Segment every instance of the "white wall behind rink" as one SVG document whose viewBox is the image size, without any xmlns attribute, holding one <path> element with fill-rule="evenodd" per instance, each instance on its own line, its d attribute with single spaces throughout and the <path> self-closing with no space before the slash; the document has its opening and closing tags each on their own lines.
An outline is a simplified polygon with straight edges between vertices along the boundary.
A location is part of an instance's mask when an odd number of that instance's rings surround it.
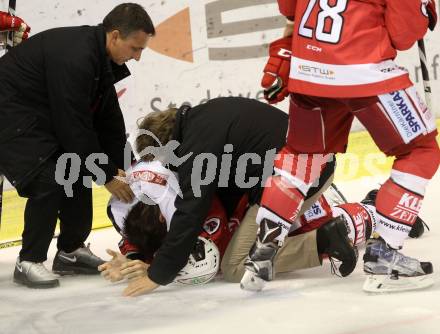
<svg viewBox="0 0 440 334">
<path fill-rule="evenodd" d="M 182 0 L 178 1 L 148 0 L 134 0 L 146 8 L 158 30 L 158 34 L 144 53 L 139 63 L 132 61 L 128 63 L 133 75 L 119 84 L 117 90 L 126 89 L 120 100 L 128 131 L 132 134 L 136 128 L 136 120 L 152 111 L 167 108 L 170 104 L 178 106 L 185 102 L 195 105 L 218 96 L 240 95 L 252 98 L 262 99 L 262 92 L 259 84 L 266 59 L 264 45 L 281 36 L 284 20 L 279 15 L 275 0 Z M 25 19 L 32 28 L 32 34 L 54 27 L 80 25 L 92 25 L 100 23 L 105 15 L 116 5 L 126 1 L 106 0 L 17 0 L 17 14 Z M 437 117 L 440 117 L 440 29 L 433 33 L 429 32 L 425 39 L 432 86 L 432 97 Z M 397 59 L 398 63 L 408 69 L 420 92 L 423 92 L 417 48 L 401 53 Z M 0 0 L 0 9 L 6 11 L 8 0 Z M 287 103 L 278 104 L 281 109 L 286 110 Z M 355 124 L 353 130 L 361 129 L 360 124 Z"/>
<path fill-rule="evenodd" d="M 147 48 L 139 64 L 133 61 L 128 64 L 132 72 L 132 77 L 117 85 L 119 89 L 127 88 L 126 93 L 120 98 L 128 129 L 133 130 L 137 119 L 143 116 L 152 110 L 166 108 L 170 103 L 179 105 L 184 102 L 196 104 L 218 96 L 241 95 L 253 98 L 263 98 L 259 84 L 265 61 L 264 45 L 281 35 L 282 19 L 273 22 L 279 14 L 275 0 L 218 0 L 214 1 L 198 0 L 165 1 L 159 0 L 138 0 L 147 10 L 158 28 L 165 27 L 166 31 L 175 30 L 170 36 L 163 35 L 160 29 L 156 40 L 167 40 L 167 44 L 157 43 L 163 50 L 184 40 L 178 35 L 187 22 L 189 26 L 191 38 L 187 47 L 183 52 L 192 55 L 192 61 L 176 59 L 176 55 L 168 56 Z M 33 34 L 52 27 L 87 24 L 97 24 L 116 5 L 125 1 L 105 0 L 41 0 L 37 1 L 25 0 L 17 0 L 17 14 L 21 16 L 31 25 Z M 433 33 L 428 33 L 426 40 L 429 68 L 432 79 L 433 101 L 436 106 L 440 105 L 440 33 L 438 29 Z M 415 69 L 419 66 L 419 59 L 416 47 L 409 51 L 401 53 L 398 58 L 398 63 L 407 67 L 414 81 L 421 81 L 421 73 Z M 215 59 L 217 49 L 224 49 L 225 59 Z M 4 10 L 7 6 L 7 0 L 0 0 L 0 8 Z M 288 104 L 284 103 L 279 106 L 285 110 Z M 242 51 L 232 48 L 249 47 Z M 184 14 L 175 15 L 183 12 L 188 14 L 188 22 Z M 229 59 L 236 57 L 240 57 L 240 51 L 243 59 Z M 437 116 L 440 116 L 440 109 L 436 108 Z M 259 48 L 258 52 L 253 52 L 252 48 Z M 163 23 L 169 19 L 170 24 Z"/>
</svg>

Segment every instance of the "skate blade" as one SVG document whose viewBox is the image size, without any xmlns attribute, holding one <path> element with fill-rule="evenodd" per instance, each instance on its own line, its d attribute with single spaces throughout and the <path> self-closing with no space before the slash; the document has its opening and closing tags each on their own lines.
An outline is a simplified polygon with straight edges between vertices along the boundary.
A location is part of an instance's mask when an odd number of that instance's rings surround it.
<svg viewBox="0 0 440 334">
<path fill-rule="evenodd" d="M 387 275 L 369 275 L 366 279 L 363 286 L 363 290 L 368 293 L 389 293 L 407 291 L 423 289 L 430 287 L 434 284 L 434 280 L 432 275 L 427 275 L 412 277 L 405 277 L 391 278 Z"/>
<path fill-rule="evenodd" d="M 259 277 L 253 272 L 246 270 L 240 283 L 240 285 L 241 289 L 244 290 L 257 292 L 262 290 L 265 284 L 265 281 Z"/>
</svg>

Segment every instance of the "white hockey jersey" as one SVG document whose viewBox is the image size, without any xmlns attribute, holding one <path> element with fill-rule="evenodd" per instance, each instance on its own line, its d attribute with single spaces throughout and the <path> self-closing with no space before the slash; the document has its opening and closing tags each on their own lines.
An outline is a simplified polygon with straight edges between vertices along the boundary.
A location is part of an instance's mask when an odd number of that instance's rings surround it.
<svg viewBox="0 0 440 334">
<path fill-rule="evenodd" d="M 108 207 L 119 230 L 122 231 L 125 219 L 132 207 L 140 201 L 150 204 L 155 204 L 159 205 L 160 210 L 166 221 L 167 226 L 167 230 L 169 230 L 171 219 L 176 209 L 174 203 L 177 195 L 181 193 L 176 175 L 171 171 L 163 166 L 161 162 L 157 161 L 146 162 L 142 161 L 136 164 L 126 171 L 127 179 L 132 190 L 135 195 L 135 199 L 130 203 L 125 203 L 112 196 L 109 201 Z"/>
</svg>

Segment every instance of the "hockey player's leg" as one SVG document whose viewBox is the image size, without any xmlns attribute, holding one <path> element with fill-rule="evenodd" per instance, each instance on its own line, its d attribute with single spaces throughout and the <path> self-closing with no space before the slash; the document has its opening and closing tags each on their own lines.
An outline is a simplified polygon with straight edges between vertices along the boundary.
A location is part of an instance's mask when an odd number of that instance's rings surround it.
<svg viewBox="0 0 440 334">
<path fill-rule="evenodd" d="M 231 240 L 222 259 L 221 270 L 226 281 L 237 283 L 242 279 L 245 271 L 245 264 L 250 250 L 255 242 L 255 237 L 257 234 L 258 226 L 255 222 L 257 213 L 259 206 L 255 205 L 250 207 Z M 318 251 L 316 231 L 312 231 L 298 236 L 290 237 L 286 238 L 284 243 L 277 253 L 274 259 L 274 269 L 275 273 L 282 272 L 290 272 L 296 270 L 314 267 L 321 265 L 321 259 Z"/>
<path fill-rule="evenodd" d="M 360 119 L 371 133 L 377 145 L 387 154 L 396 156 L 390 179 L 380 188 L 375 201 L 378 218 L 376 229 L 378 237 L 368 242 L 364 258 L 364 270 L 371 275 L 367 280 L 364 286 L 364 290 L 377 292 L 396 291 L 424 288 L 432 284 L 433 280 L 428 276 L 432 271 L 432 265 L 406 256 L 398 252 L 415 222 L 421 207 L 427 184 L 437 170 L 440 160 L 440 152 L 435 139 L 435 126 L 433 117 L 414 96 L 412 90 L 407 90 L 384 95 L 379 97 L 380 102 L 359 112 Z M 394 110 L 401 110 L 404 107 L 407 123 L 395 122 L 393 116 Z M 383 119 L 381 126 L 377 126 L 377 121 Z"/>
<path fill-rule="evenodd" d="M 418 215 L 410 231 L 409 236 L 409 237 L 414 238 L 419 238 L 424 234 L 425 230 L 425 227 L 428 231 L 430 230 L 428 224 L 426 224 L 424 220 L 419 216 Z M 376 215 L 375 204 L 376 199 L 378 191 L 378 189 L 373 189 L 375 190 L 371 190 L 361 202 L 361 204 L 366 205 L 367 205 L 367 208 L 371 208 L 374 212 L 374 216 Z"/>
<path fill-rule="evenodd" d="M 344 229 L 340 229 L 340 223 L 333 223 L 333 214 L 330 204 L 326 202 L 328 198 L 334 205 L 344 203 L 345 199 L 339 191 L 335 191 L 336 186 L 330 185 L 326 192 L 319 197 L 319 192 L 314 193 L 304 201 L 303 207 L 311 207 L 304 213 L 300 210 L 301 217 L 299 219 L 306 224 L 310 222 L 319 221 L 319 229 L 297 235 L 289 236 L 274 257 L 274 269 L 275 273 L 292 271 L 320 266 L 324 255 L 330 254 L 343 263 L 343 276 L 349 274 L 350 270 L 344 270 L 345 267 L 354 269 L 356 263 L 355 250 L 353 246 L 354 234 L 347 234 Z M 246 213 L 230 242 L 222 259 L 221 268 L 224 279 L 229 282 L 240 282 L 244 272 L 244 264 L 251 248 L 255 242 L 258 226 L 255 222 L 259 206 L 253 205 Z M 332 179 L 330 174 L 328 177 L 322 177 L 325 189 L 331 183 Z M 355 226 L 349 228 L 354 231 Z M 328 223 L 330 226 L 322 226 Z"/>
<path fill-rule="evenodd" d="M 404 290 L 424 288 L 433 284 L 433 280 L 427 276 L 433 272 L 432 263 L 424 262 L 406 256 L 397 251 L 403 246 L 404 239 L 408 236 L 418 217 L 428 180 L 432 177 L 438 165 L 438 149 L 433 147 L 432 151 L 427 150 L 425 145 L 424 151 L 429 159 L 425 160 L 425 172 L 423 177 L 393 169 L 391 177 L 379 190 L 376 201 L 377 212 L 379 219 L 376 231 L 380 237 L 368 242 L 364 258 L 364 272 L 374 275 L 368 278 L 363 289 L 367 291 L 398 290 Z M 431 172 L 426 171 L 426 164 L 431 165 Z M 395 163 L 394 168 L 398 168 L 402 163 Z"/>
<path fill-rule="evenodd" d="M 354 221 L 349 214 L 338 208 L 334 209 L 337 204 L 346 205 L 346 200 L 334 184 L 332 184 L 327 188 L 327 183 L 323 188 L 327 190 L 317 199 L 317 196 L 312 196 L 311 200 L 315 200 L 312 205 L 308 204 L 307 199 L 302 207 L 310 207 L 297 220 L 292 226 L 290 231 L 289 236 L 302 235 L 307 232 L 317 230 L 313 233 L 315 236 L 317 249 L 314 254 L 319 254 L 321 261 L 323 257 L 329 257 L 333 265 L 332 268 L 334 273 L 344 277 L 350 274 L 355 268 L 357 261 L 357 248 L 356 237 L 365 242 L 365 222 Z M 288 237 L 280 251 L 284 250 L 292 246 L 294 239 Z M 327 182 L 330 184 L 333 178 L 329 178 Z M 340 263 L 339 268 L 335 263 Z"/>
<path fill-rule="evenodd" d="M 325 166 L 332 157 L 331 155 L 291 154 L 286 147 L 280 152 L 280 157 L 275 163 L 276 174 L 268 179 L 262 196 L 261 205 L 257 215 L 257 223 L 259 227 L 257 238 L 249 253 L 248 259 L 245 263 L 246 270 L 240 285 L 244 289 L 257 291 L 262 289 L 265 281 L 273 280 L 273 260 L 278 250 L 282 245 L 292 225 L 296 220 L 309 190 L 313 187 L 319 186 L 318 180 Z M 326 189 L 321 189 L 317 194 L 321 192 Z"/>
<path fill-rule="evenodd" d="M 347 276 L 355 269 L 358 256 L 357 249 L 353 244 L 348 235 L 345 219 L 342 217 L 336 217 L 328 220 L 318 229 L 299 235 L 286 238 L 284 243 L 276 255 L 274 262 L 275 273 L 287 272 L 321 265 L 323 257 L 330 257 L 332 262 L 338 261 L 340 263 L 339 267 L 333 267 L 334 273 L 343 277 Z"/>
<path fill-rule="evenodd" d="M 357 247 L 364 245 L 367 240 L 372 237 L 373 232 L 376 230 L 376 226 L 379 219 L 376 209 L 375 203 L 378 190 L 371 190 L 360 203 L 344 203 L 332 207 L 332 213 L 334 217 L 339 216 L 343 216 L 345 219 L 349 238 L 353 243 Z M 413 238 L 418 238 L 423 234 L 426 223 L 419 217 L 417 217 L 415 222 L 411 229 L 409 236 Z M 327 191 L 324 195 L 327 197 Z"/>
<path fill-rule="evenodd" d="M 290 94 L 289 127 L 287 136 L 286 147 L 280 152 L 281 158 L 275 161 L 275 176 L 268 180 L 270 182 L 264 191 L 260 209 L 257 218 L 257 223 L 265 222 L 267 227 L 279 230 L 280 234 L 271 243 L 269 249 L 276 253 L 276 248 L 274 243 L 280 245 L 295 222 L 301 210 L 309 209 L 304 205 L 305 197 L 314 191 L 319 195 L 326 189 L 320 187 L 319 181 L 329 163 L 334 160 L 334 152 L 341 152 L 345 149 L 350 128 L 353 117 L 347 107 L 342 103 L 328 99 L 317 98 L 295 94 Z M 248 269 L 241 283 L 246 283 L 246 279 L 258 277 L 260 283 L 265 282 L 259 276 L 252 262 L 259 261 L 250 252 Z M 263 244 L 261 239 L 256 241 L 253 251 L 258 250 L 258 246 Z M 259 233 L 259 237 L 264 236 L 266 233 Z M 332 112 L 326 114 L 325 109 Z M 270 252 L 266 249 L 265 255 Z M 242 284 L 245 289 L 246 284 Z"/>
<path fill-rule="evenodd" d="M 273 261 L 279 247 L 281 247 L 282 243 L 279 239 L 282 233 L 282 228 L 274 222 L 264 218 L 260 223 L 256 240 L 249 252 L 249 256 L 245 263 L 245 272 L 241 281 L 241 288 L 246 290 L 255 291 L 260 291 L 264 286 L 264 282 L 272 280 L 274 276 Z"/>
<path fill-rule="evenodd" d="M 247 211 L 239 226 L 233 235 L 223 256 L 221 264 L 221 270 L 223 274 L 223 278 L 227 281 L 237 283 L 242 279 L 245 270 L 244 265 L 250 250 L 255 241 L 258 229 L 258 225 L 255 223 L 257 214 L 259 207 L 258 205 L 252 205 Z"/>
</svg>

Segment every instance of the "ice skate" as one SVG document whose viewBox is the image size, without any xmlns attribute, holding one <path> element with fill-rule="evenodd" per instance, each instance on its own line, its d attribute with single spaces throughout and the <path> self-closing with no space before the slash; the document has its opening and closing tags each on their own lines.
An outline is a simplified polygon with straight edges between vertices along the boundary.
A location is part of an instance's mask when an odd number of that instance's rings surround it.
<svg viewBox="0 0 440 334">
<path fill-rule="evenodd" d="M 380 293 L 385 292 L 405 291 L 426 288 L 432 285 L 434 281 L 432 277 L 433 267 L 430 262 L 421 262 L 416 259 L 408 257 L 388 246 L 382 238 L 370 239 L 367 243 L 366 250 L 364 256 L 364 272 L 369 274 L 363 286 L 364 291 Z"/>
<path fill-rule="evenodd" d="M 250 251 L 249 256 L 245 263 L 245 272 L 241 281 L 240 285 L 242 289 L 252 291 L 261 291 L 266 281 L 270 281 L 274 279 L 273 260 L 280 246 L 278 241 L 274 239 L 281 234 L 281 227 L 269 220 L 263 219 L 261 223 L 256 241 Z"/>
</svg>

